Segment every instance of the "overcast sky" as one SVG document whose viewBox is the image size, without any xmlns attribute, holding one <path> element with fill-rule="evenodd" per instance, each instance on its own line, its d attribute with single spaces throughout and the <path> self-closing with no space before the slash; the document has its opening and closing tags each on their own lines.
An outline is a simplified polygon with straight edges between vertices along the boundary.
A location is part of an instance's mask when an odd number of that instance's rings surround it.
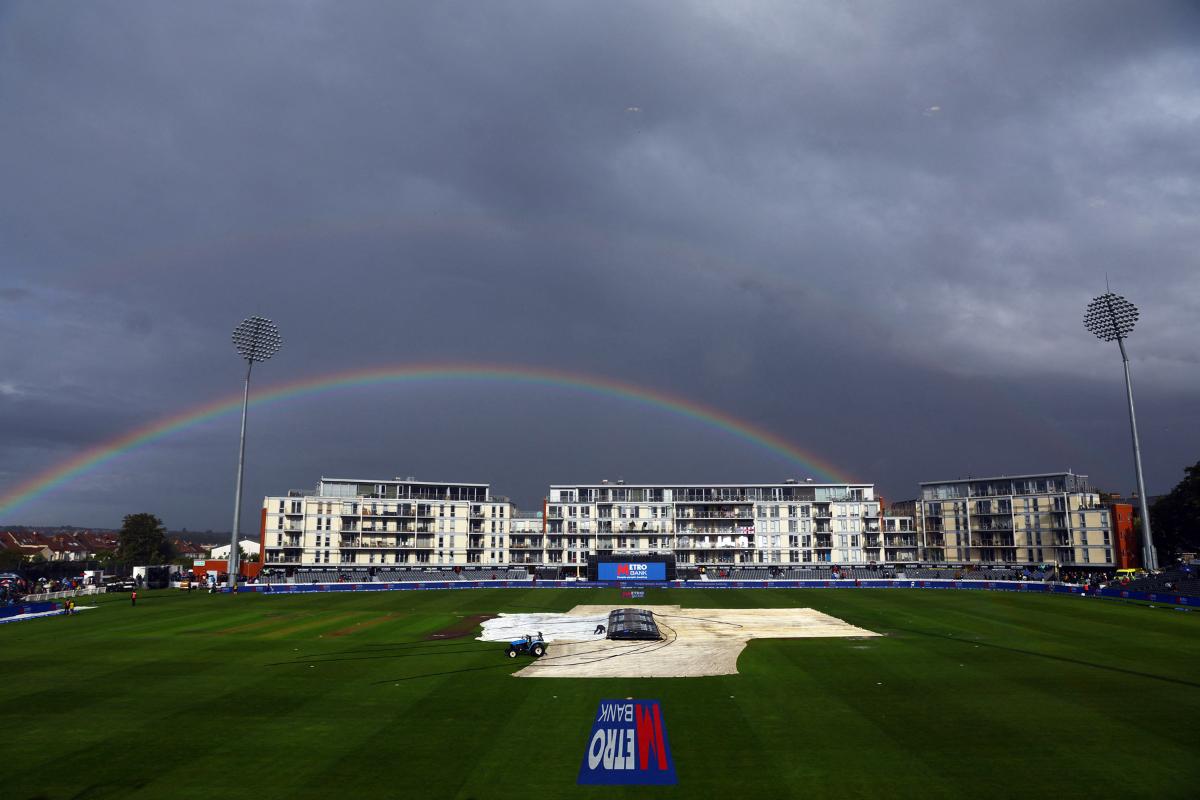
<svg viewBox="0 0 1200 800">
<path fill-rule="evenodd" d="M 1130 345 L 1150 494 L 1168 491 L 1200 456 L 1200 14 L 1195 2 L 562 2 L 158 2 L 53 3 L 0 1 L 0 493 L 129 429 L 240 390 L 243 369 L 228 339 L 232 327 L 251 313 L 276 319 L 287 344 L 254 378 L 259 388 L 349 368 L 455 361 L 542 366 L 614 378 L 691 399 L 765 428 L 898 500 L 915 495 L 918 480 L 1074 469 L 1104 489 L 1129 493 L 1134 486 L 1119 353 L 1082 329 L 1084 306 L 1109 283 L 1143 311 Z M 643 404 L 574 390 L 502 383 L 437 381 L 326 391 L 251 410 L 246 487 L 252 512 L 263 495 L 313 486 L 321 475 L 486 481 L 527 509 L 538 507 L 551 481 L 770 481 L 807 476 L 803 467 L 725 432 Z M 125 513 L 152 511 L 174 528 L 229 530 L 239 420 L 230 414 L 139 447 L 0 516 L 0 523 L 117 526 Z"/>
</svg>

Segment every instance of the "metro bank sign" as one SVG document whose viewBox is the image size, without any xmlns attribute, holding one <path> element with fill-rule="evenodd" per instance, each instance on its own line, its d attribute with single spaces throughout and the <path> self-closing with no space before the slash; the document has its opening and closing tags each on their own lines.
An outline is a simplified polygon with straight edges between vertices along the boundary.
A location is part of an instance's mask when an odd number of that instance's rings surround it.
<svg viewBox="0 0 1200 800">
<path fill-rule="evenodd" d="M 673 785 L 677 783 L 675 765 L 671 756 L 660 704 L 657 700 L 601 700 L 578 775 L 578 784 L 597 785 Z"/>
<path fill-rule="evenodd" d="M 600 562 L 598 566 L 598 580 L 637 580 L 662 581 L 666 579 L 666 572 L 665 565 L 660 562 L 643 563 L 639 562 Z"/>
</svg>

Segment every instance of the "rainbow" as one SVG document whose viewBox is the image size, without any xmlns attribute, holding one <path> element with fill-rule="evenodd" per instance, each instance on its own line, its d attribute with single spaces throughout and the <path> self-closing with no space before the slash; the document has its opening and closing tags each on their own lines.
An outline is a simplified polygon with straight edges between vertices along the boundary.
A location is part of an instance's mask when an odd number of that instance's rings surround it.
<svg viewBox="0 0 1200 800">
<path fill-rule="evenodd" d="M 520 365 L 435 364 L 376 367 L 324 374 L 252 391 L 249 402 L 256 405 L 281 401 L 295 397 L 355 386 L 436 381 L 492 381 L 573 389 L 634 401 L 697 421 L 730 434 L 791 460 L 820 479 L 833 483 L 852 483 L 856 481 L 819 457 L 754 424 L 690 400 L 612 378 Z M 150 423 L 96 445 L 20 483 L 0 495 L 0 512 L 10 511 L 126 453 L 193 426 L 239 409 L 241 393 L 221 398 Z"/>
</svg>

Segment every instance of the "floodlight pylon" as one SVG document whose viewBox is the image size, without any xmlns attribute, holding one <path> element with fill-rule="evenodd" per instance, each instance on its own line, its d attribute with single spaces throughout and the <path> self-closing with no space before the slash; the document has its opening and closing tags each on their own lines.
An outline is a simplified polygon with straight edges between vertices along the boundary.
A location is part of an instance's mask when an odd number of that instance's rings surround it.
<svg viewBox="0 0 1200 800">
<path fill-rule="evenodd" d="M 248 363 L 245 377 L 241 420 L 233 521 L 230 554 L 228 561 L 229 584 L 231 591 L 236 592 L 238 582 L 240 525 L 249 387 L 253 363 L 269 360 L 282 347 L 282 339 L 274 322 L 264 317 L 251 316 L 235 327 L 231 339 L 238 353 Z"/>
<path fill-rule="evenodd" d="M 1101 341 L 1118 343 L 1123 365 L 1125 379 L 1141 520 L 1144 566 L 1148 569 L 1156 569 L 1158 565 L 1157 555 L 1153 545 L 1147 498 L 1144 480 L 1128 356 L 1123 342 L 1133 330 L 1139 316 L 1139 309 L 1125 298 L 1108 290 L 1088 303 L 1084 318 L 1084 327 Z"/>
</svg>

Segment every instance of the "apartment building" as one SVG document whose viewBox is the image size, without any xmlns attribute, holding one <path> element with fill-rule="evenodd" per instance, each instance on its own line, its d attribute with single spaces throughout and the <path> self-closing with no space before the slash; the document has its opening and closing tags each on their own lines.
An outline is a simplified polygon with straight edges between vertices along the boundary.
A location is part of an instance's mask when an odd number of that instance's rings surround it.
<svg viewBox="0 0 1200 800">
<path fill-rule="evenodd" d="M 916 522 L 916 500 L 896 503 L 883 511 L 880 520 L 880 535 L 877 543 L 869 542 L 873 559 L 879 563 L 898 564 L 923 561 L 923 556 Z"/>
<path fill-rule="evenodd" d="M 923 561 L 956 563 L 1019 564 L 1057 563 L 1062 566 L 1107 568 L 1114 566 L 1112 528 L 1109 509 L 1101 504 L 1099 494 L 1090 487 L 1087 477 L 1068 472 L 922 482 L 915 512 Z"/>
<path fill-rule="evenodd" d="M 265 564 L 274 567 L 508 566 L 565 568 L 583 576 L 590 554 L 672 552 L 679 566 L 902 564 L 906 563 L 1057 564 L 1066 567 L 1112 568 L 1122 558 L 1113 517 L 1085 476 L 1065 472 L 920 483 L 919 498 L 882 509 L 873 485 L 802 482 L 726 484 L 627 484 L 623 481 L 551 485 L 542 512 L 518 513 L 507 499 L 492 496 L 489 484 L 419 481 L 414 479 L 368 480 L 322 478 L 315 490 L 263 499 L 262 534 Z"/>
<path fill-rule="evenodd" d="M 494 565 L 507 564 L 512 507 L 507 499 L 492 497 L 489 484 L 418 481 L 414 479 L 372 480 L 322 478 L 316 490 L 264 498 L 262 509 L 262 538 L 265 564 L 274 567 L 409 565 L 449 566 L 475 564 Z"/>
<path fill-rule="evenodd" d="M 872 484 L 819 484 L 795 481 L 767 484 L 628 484 L 603 482 L 596 484 L 552 484 L 546 505 L 544 547 L 546 565 L 585 566 L 589 553 L 674 551 L 678 565 L 708 566 L 823 563 L 838 564 L 866 563 L 870 559 L 866 546 L 867 536 L 879 536 L 879 507 Z"/>
<path fill-rule="evenodd" d="M 544 558 L 544 544 L 545 522 L 542 512 L 518 512 L 514 511 L 510 521 L 509 548 L 509 563 L 515 565 L 542 565 Z"/>
</svg>

